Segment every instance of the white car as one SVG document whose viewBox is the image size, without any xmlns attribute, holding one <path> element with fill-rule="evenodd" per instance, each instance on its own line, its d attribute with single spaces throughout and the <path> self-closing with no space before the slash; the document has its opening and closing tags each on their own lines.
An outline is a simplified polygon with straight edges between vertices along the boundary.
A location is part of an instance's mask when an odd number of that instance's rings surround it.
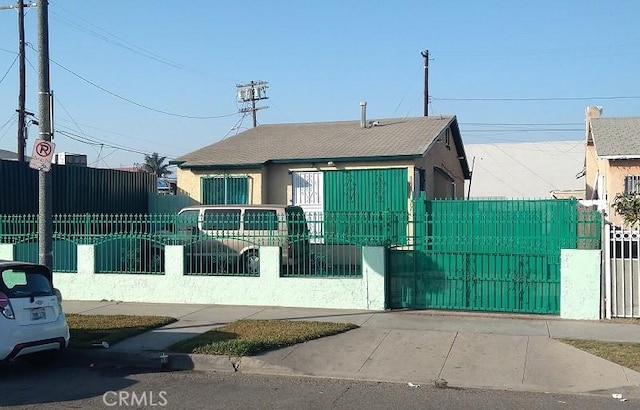
<svg viewBox="0 0 640 410">
<path fill-rule="evenodd" d="M 61 305 L 62 299 L 58 290 L 53 287 L 51 271 L 45 266 L 23 262 L 7 261 L 0 261 L 0 361 L 11 361 L 22 358 L 34 363 L 46 363 L 54 359 L 61 350 L 67 347 L 70 339 L 69 329 Z"/>
</svg>

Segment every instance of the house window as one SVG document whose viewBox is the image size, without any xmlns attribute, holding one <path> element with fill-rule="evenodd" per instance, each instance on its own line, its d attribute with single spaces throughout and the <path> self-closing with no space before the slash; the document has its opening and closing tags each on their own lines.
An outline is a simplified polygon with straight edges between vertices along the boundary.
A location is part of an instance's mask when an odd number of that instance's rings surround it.
<svg viewBox="0 0 640 410">
<path fill-rule="evenodd" d="M 450 149 L 450 136 L 451 132 L 449 128 L 447 128 L 445 132 L 445 146 L 448 148 L 446 149 Z"/>
<path fill-rule="evenodd" d="M 219 175 L 221 176 L 215 176 L 202 178 L 202 204 L 206 205 L 229 204 L 249 204 L 249 177 L 243 176 Z"/>
<path fill-rule="evenodd" d="M 640 176 L 626 176 L 624 181 L 625 187 L 625 194 L 636 193 L 640 193 Z"/>
</svg>

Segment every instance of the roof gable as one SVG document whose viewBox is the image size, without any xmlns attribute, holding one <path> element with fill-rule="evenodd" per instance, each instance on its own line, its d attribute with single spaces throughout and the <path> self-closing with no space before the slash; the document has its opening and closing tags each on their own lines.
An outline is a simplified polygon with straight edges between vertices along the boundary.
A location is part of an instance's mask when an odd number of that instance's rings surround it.
<svg viewBox="0 0 640 410">
<path fill-rule="evenodd" d="M 340 160 L 391 157 L 417 157 L 423 155 L 442 131 L 451 125 L 459 156 L 465 157 L 455 116 L 432 116 L 400 119 L 382 119 L 376 121 L 378 125 L 362 128 L 359 121 L 328 122 L 261 125 L 187 154 L 173 161 L 183 168 L 214 166 L 247 166 L 263 164 L 269 162 L 278 162 L 323 159 Z M 469 169 L 465 158 L 463 168 Z"/>
<path fill-rule="evenodd" d="M 598 157 L 621 158 L 640 158 L 640 117 L 629 117 L 625 118 L 595 118 L 590 120 L 592 136 Z"/>
</svg>

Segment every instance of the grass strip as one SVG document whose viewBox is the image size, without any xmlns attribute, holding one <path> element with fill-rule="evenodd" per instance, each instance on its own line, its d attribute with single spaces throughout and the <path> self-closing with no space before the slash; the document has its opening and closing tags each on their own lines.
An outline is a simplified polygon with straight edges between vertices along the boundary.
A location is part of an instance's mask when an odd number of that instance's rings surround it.
<svg viewBox="0 0 640 410">
<path fill-rule="evenodd" d="M 79 348 L 90 348 L 105 341 L 111 345 L 131 337 L 162 326 L 175 322 L 175 318 L 159 316 L 104 315 L 65 314 L 70 330 L 71 338 L 70 343 L 70 347 Z"/>
<path fill-rule="evenodd" d="M 357 328 L 355 324 L 311 321 L 262 320 L 240 320 L 174 344 L 168 349 L 173 352 L 241 356 L 249 356 L 275 349 L 281 348 L 308 341 L 345 332 Z"/>
</svg>

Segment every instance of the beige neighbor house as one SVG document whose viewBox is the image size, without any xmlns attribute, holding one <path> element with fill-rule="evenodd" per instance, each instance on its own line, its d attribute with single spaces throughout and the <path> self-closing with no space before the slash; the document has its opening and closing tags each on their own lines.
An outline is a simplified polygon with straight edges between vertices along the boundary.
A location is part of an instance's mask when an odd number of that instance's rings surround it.
<svg viewBox="0 0 640 410">
<path fill-rule="evenodd" d="M 612 118 L 601 118 L 602 108 L 598 107 L 588 107 L 586 117 L 586 152 L 585 157 L 586 199 L 594 200 L 607 214 L 607 219 L 615 225 L 622 226 L 622 219 L 612 207 L 613 200 L 618 193 L 637 192 L 640 186 L 640 117 Z"/>
<path fill-rule="evenodd" d="M 261 125 L 187 154 L 173 161 L 177 166 L 178 191 L 203 204 L 237 203 L 256 204 L 286 204 L 299 205 L 307 212 L 340 211 L 397 211 L 409 209 L 410 199 L 425 191 L 427 198 L 464 198 L 464 181 L 471 176 L 457 121 L 455 116 L 436 116 L 413 118 L 396 118 L 367 121 L 364 106 L 361 121 Z"/>
</svg>

